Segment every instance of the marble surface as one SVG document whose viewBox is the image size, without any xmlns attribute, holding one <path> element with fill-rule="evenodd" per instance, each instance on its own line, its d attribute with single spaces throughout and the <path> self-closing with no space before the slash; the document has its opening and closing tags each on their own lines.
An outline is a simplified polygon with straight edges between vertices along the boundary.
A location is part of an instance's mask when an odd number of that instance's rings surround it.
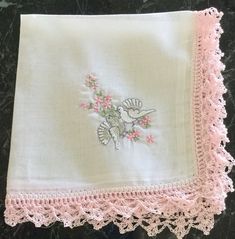
<svg viewBox="0 0 235 239">
<path fill-rule="evenodd" d="M 145 13 L 184 10 L 201 10 L 213 6 L 224 12 L 224 16 L 222 20 L 222 26 L 224 30 L 221 40 L 221 48 L 225 55 L 222 61 L 226 64 L 226 68 L 223 74 L 224 78 L 224 82 L 228 90 L 224 97 L 226 101 L 227 116 L 225 123 L 228 129 L 228 135 L 230 142 L 226 147 L 229 152 L 235 157 L 235 0 L 216 0 L 212 1 L 206 0 L 135 0 L 50 0 L 0 0 L 0 239 L 48 239 L 127 239 L 145 239 L 149 238 L 141 228 L 137 228 L 134 232 L 130 232 L 125 234 L 120 234 L 116 226 L 112 224 L 108 225 L 101 230 L 97 231 L 87 224 L 81 227 L 72 229 L 68 228 L 64 228 L 62 224 L 56 223 L 49 227 L 41 228 L 35 228 L 33 224 L 29 223 L 20 224 L 15 227 L 11 227 L 5 224 L 3 216 L 7 172 L 10 144 L 16 73 L 19 35 L 19 19 L 20 14 L 34 13 L 39 14 L 105 14 L 128 13 Z M 206 236 L 201 232 L 193 228 L 184 239 L 235 239 L 235 192 L 229 194 L 226 200 L 226 209 L 221 215 L 216 216 L 215 225 L 209 236 Z M 161 239 L 175 239 L 175 236 L 166 228 L 162 233 L 152 238 Z M 233 169 L 229 176 L 235 181 L 235 169 Z"/>
</svg>

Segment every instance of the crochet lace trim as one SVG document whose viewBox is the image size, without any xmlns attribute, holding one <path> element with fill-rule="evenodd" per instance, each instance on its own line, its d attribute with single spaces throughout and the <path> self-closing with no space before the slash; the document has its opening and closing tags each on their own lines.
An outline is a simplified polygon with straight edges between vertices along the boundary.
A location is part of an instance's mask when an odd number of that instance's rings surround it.
<svg viewBox="0 0 235 239">
<path fill-rule="evenodd" d="M 226 128 L 223 123 L 226 113 L 224 106 L 225 102 L 222 96 L 226 91 L 221 73 L 224 67 L 220 60 L 223 55 L 219 48 L 219 40 L 222 30 L 219 23 L 223 14 L 214 8 L 210 8 L 203 11 L 195 11 L 196 25 L 196 52 L 194 80 L 193 115 L 198 171 L 197 179 L 184 185 L 176 187 L 165 187 L 154 189 L 139 190 L 135 188 L 128 190 L 111 191 L 107 192 L 103 191 L 86 193 L 76 193 L 72 192 L 31 194 L 9 193 L 6 198 L 5 222 L 12 226 L 25 221 L 32 221 L 36 226 L 47 225 L 59 220 L 66 226 L 73 227 L 82 225 L 87 222 L 93 225 L 95 229 L 99 229 L 111 222 L 117 225 L 122 233 L 133 230 L 138 226 L 144 228 L 150 236 L 158 234 L 167 226 L 179 239 L 189 232 L 191 226 L 208 234 L 214 223 L 214 214 L 220 214 L 225 208 L 225 198 L 228 192 L 233 191 L 232 180 L 227 176 L 234 164 L 234 160 L 225 149 L 225 145 L 228 141 Z"/>
</svg>

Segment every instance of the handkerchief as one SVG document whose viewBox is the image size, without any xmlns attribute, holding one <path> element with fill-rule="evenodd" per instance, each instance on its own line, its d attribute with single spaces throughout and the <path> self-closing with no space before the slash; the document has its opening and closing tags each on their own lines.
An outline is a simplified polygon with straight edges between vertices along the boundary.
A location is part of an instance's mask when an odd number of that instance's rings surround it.
<svg viewBox="0 0 235 239">
<path fill-rule="evenodd" d="M 219 40 L 222 30 L 219 23 L 222 14 L 213 8 L 201 11 L 184 11 L 152 14 L 71 16 L 67 15 L 21 15 L 20 39 L 14 108 L 9 168 L 8 173 L 5 218 L 6 223 L 12 226 L 22 222 L 31 221 L 37 226 L 48 225 L 56 221 L 62 222 L 64 226 L 75 227 L 88 222 L 98 229 L 111 222 L 118 226 L 121 233 L 133 230 L 138 226 L 143 227 L 150 236 L 155 235 L 167 227 L 180 239 L 193 227 L 199 229 L 208 234 L 213 225 L 214 215 L 220 213 L 225 207 L 224 200 L 228 192 L 233 190 L 232 183 L 227 175 L 235 161 L 224 148 L 229 139 L 222 119 L 226 116 L 223 95 L 226 91 L 221 73 L 224 67 L 220 60 L 222 56 L 219 46 Z"/>
</svg>

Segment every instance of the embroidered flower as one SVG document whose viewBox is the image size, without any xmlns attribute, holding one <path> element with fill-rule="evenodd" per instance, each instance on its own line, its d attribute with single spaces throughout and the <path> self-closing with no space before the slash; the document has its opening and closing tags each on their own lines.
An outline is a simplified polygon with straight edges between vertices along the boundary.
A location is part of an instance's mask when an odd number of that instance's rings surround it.
<svg viewBox="0 0 235 239">
<path fill-rule="evenodd" d="M 93 94 L 93 98 L 91 102 L 85 103 L 81 103 L 80 106 L 83 109 L 87 109 L 91 110 L 96 113 L 104 119 L 100 124 L 97 130 L 97 135 L 99 140 L 102 144 L 107 145 L 111 140 L 114 143 L 115 149 L 119 149 L 120 145 L 120 140 L 125 137 L 129 140 L 134 142 L 140 139 L 144 139 L 145 135 L 141 135 L 140 131 L 135 128 L 135 125 L 139 125 L 143 128 L 147 128 L 150 127 L 151 120 L 149 114 L 155 112 L 155 109 L 150 109 L 143 107 L 142 101 L 136 98 L 128 98 L 117 105 L 113 103 L 112 95 L 106 94 L 104 90 L 98 87 L 97 80 L 96 76 L 90 74 L 86 76 L 85 84 Z M 154 139 L 152 135 L 148 135 L 146 138 L 146 142 L 150 144 L 154 143 Z M 127 126 L 131 126 L 127 131 Z"/>
<path fill-rule="evenodd" d="M 98 113 L 99 112 L 99 108 L 98 104 L 94 104 L 93 107 L 94 112 Z"/>
<path fill-rule="evenodd" d="M 112 99 L 113 98 L 109 95 L 106 95 L 105 98 L 106 101 L 111 101 Z"/>
<path fill-rule="evenodd" d="M 140 136 L 140 132 L 137 130 L 134 130 L 130 131 L 127 135 L 127 139 L 129 139 L 131 141 L 135 141 L 139 140 Z"/>
<path fill-rule="evenodd" d="M 90 88 L 94 90 L 96 90 L 98 85 L 97 84 L 97 79 L 94 75 L 90 74 L 88 75 L 87 76 L 87 77 L 85 81 L 85 85 Z"/>
<path fill-rule="evenodd" d="M 141 118 L 138 122 L 143 128 L 148 128 L 152 125 L 150 125 L 151 121 L 151 119 L 149 115 L 145 115 L 145 116 Z"/>
<path fill-rule="evenodd" d="M 85 109 L 89 109 L 89 106 L 90 104 L 84 102 L 83 101 L 80 105 L 81 108 L 85 110 Z"/>
<path fill-rule="evenodd" d="M 103 103 L 103 98 L 100 96 L 96 96 L 95 99 L 95 104 L 98 105 Z"/>
<path fill-rule="evenodd" d="M 149 144 L 153 144 L 155 141 L 154 136 L 150 134 L 146 136 L 146 142 Z"/>
<path fill-rule="evenodd" d="M 109 96 L 105 96 L 104 99 L 104 101 L 102 103 L 103 108 L 106 109 L 113 107 L 112 106 L 111 99 L 113 99 Z"/>
</svg>

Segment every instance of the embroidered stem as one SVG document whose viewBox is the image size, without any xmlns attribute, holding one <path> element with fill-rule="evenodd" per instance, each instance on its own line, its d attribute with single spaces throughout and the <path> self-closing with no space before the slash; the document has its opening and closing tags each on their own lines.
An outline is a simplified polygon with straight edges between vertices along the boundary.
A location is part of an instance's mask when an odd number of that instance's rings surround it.
<svg viewBox="0 0 235 239">
<path fill-rule="evenodd" d="M 227 193 L 233 190 L 232 182 L 228 175 L 235 161 L 225 149 L 225 144 L 228 140 L 223 120 L 226 115 L 224 107 L 224 101 L 222 96 L 226 90 L 223 84 L 223 79 L 220 71 L 224 68 L 220 60 L 222 54 L 219 48 L 219 37 L 222 32 L 219 22 L 222 15 L 214 7 L 203 11 L 195 12 L 197 36 L 196 51 L 194 93 L 193 97 L 194 123 L 194 133 L 198 163 L 198 174 L 196 179 L 177 184 L 154 187 L 134 187 L 104 190 L 92 190 L 84 192 L 69 192 L 65 190 L 59 192 L 23 193 L 8 192 L 6 199 L 5 222 L 12 226 L 25 221 L 32 221 L 36 226 L 47 225 L 59 220 L 66 226 L 73 227 L 82 225 L 87 222 L 93 225 L 95 229 L 99 229 L 113 221 L 119 228 L 121 233 L 133 230 L 139 225 L 145 229 L 150 237 L 159 233 L 167 226 L 180 239 L 193 227 L 199 229 L 208 234 L 213 225 L 215 214 L 219 214 L 225 207 L 224 201 Z"/>
</svg>

